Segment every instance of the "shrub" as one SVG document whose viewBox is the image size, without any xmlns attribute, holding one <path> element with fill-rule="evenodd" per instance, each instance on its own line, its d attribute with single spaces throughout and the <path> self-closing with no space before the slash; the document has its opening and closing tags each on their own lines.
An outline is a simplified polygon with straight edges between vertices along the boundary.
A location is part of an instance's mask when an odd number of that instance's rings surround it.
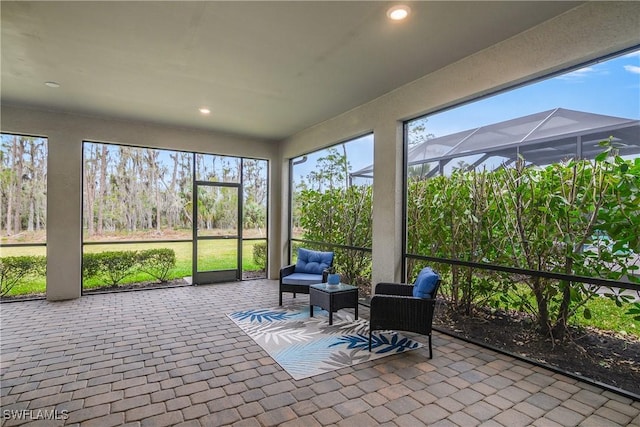
<svg viewBox="0 0 640 427">
<path fill-rule="evenodd" d="M 0 296 L 6 296 L 11 290 L 11 289 L 23 279 L 30 276 L 36 276 L 45 274 L 46 266 L 46 257 L 42 256 L 18 256 L 14 257 L 6 257 L 0 258 Z"/>
<path fill-rule="evenodd" d="M 623 276 L 632 282 L 640 282 L 638 262 L 634 255 L 640 252 L 639 217 L 640 160 L 630 161 L 618 156 L 611 141 L 602 141 L 605 150 L 593 160 L 573 160 L 535 168 L 521 158 L 512 166 L 500 168 L 493 171 L 459 169 L 446 176 L 440 176 L 421 181 L 413 180 L 408 183 L 407 224 L 407 252 L 455 260 L 522 268 L 527 270 L 620 280 Z M 446 278 L 442 295 L 448 294 L 452 306 L 468 314 L 474 305 L 499 305 L 509 309 L 531 312 L 536 318 L 540 332 L 559 338 L 566 333 L 569 319 L 579 313 L 591 318 L 587 303 L 598 295 L 597 287 L 577 282 L 566 282 L 539 276 L 515 275 L 450 264 L 437 270 Z M 626 302 L 626 298 L 604 293 L 621 305 Z M 409 278 L 415 273 L 416 260 L 408 263 Z"/>
<path fill-rule="evenodd" d="M 267 256 L 267 245 L 265 241 L 260 243 L 256 243 L 253 247 L 253 260 L 262 270 L 266 270 Z"/>
<path fill-rule="evenodd" d="M 291 253 L 295 260 L 296 257 L 297 259 L 297 255 L 298 249 L 305 247 L 309 247 L 304 244 L 300 242 L 292 242 L 291 247 Z M 320 250 L 321 248 L 317 249 Z"/>
<path fill-rule="evenodd" d="M 172 249 L 163 248 L 159 249 L 151 249 L 138 252 L 136 256 L 139 270 L 150 275 L 159 281 L 163 283 L 167 281 L 168 274 L 171 269 L 175 267 L 176 261 L 175 251 Z"/>
<path fill-rule="evenodd" d="M 101 269 L 99 253 L 84 253 L 83 256 L 82 267 L 82 271 L 83 279 L 86 280 L 94 277 L 100 274 Z"/>
<path fill-rule="evenodd" d="M 352 186 L 346 189 L 336 188 L 322 192 L 311 190 L 303 190 L 298 196 L 300 207 L 300 225 L 304 230 L 304 240 L 367 248 L 372 248 L 372 186 Z M 316 248 L 308 244 L 304 244 L 308 248 L 334 251 L 334 266 L 346 283 L 370 283 L 371 259 L 371 254 L 366 251 L 356 250 L 330 249 L 324 247 Z M 296 246 L 292 249 L 295 255 Z"/>
<path fill-rule="evenodd" d="M 110 285 L 116 285 L 129 275 L 133 273 L 137 263 L 137 251 L 108 251 L 96 254 L 98 260 L 100 273 L 105 276 L 106 279 Z"/>
</svg>

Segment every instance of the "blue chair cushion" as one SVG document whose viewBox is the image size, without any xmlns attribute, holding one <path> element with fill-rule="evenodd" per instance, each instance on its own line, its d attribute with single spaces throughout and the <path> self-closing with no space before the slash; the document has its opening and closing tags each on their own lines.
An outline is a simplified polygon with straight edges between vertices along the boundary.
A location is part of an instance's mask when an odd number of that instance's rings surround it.
<svg viewBox="0 0 640 427">
<path fill-rule="evenodd" d="M 434 272 L 431 268 L 425 267 L 419 273 L 414 284 L 413 291 L 413 296 L 419 298 L 432 298 L 432 294 L 440 278 L 438 274 Z"/>
<path fill-rule="evenodd" d="M 334 253 L 332 252 L 325 252 L 308 250 L 303 248 L 299 248 L 297 260 L 294 272 L 298 273 L 317 274 L 322 275 L 323 271 L 332 265 Z M 321 279 L 318 283 L 322 282 Z"/>
<path fill-rule="evenodd" d="M 317 274 L 299 273 L 293 273 L 289 275 L 282 278 L 282 283 L 289 285 L 307 285 L 321 283 L 323 278 L 322 274 L 316 275 Z"/>
</svg>

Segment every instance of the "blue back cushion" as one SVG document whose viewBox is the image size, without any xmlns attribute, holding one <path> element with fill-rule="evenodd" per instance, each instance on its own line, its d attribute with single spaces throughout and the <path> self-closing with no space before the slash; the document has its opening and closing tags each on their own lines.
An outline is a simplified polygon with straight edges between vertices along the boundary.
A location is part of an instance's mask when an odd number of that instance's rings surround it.
<svg viewBox="0 0 640 427">
<path fill-rule="evenodd" d="M 314 251 L 302 248 L 298 248 L 298 255 L 296 265 L 294 271 L 297 273 L 322 274 L 324 270 L 332 265 L 334 253 L 332 252 L 328 252 Z"/>
<path fill-rule="evenodd" d="M 419 273 L 414 284 L 413 291 L 413 296 L 419 298 L 431 298 L 436 286 L 438 281 L 440 278 L 438 274 L 434 272 L 431 268 L 425 267 Z"/>
</svg>

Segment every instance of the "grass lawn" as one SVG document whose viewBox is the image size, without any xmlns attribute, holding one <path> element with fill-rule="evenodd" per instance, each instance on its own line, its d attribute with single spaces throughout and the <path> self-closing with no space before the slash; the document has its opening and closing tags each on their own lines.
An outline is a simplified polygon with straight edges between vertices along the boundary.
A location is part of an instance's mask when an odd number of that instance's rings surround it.
<svg viewBox="0 0 640 427">
<path fill-rule="evenodd" d="M 628 310 L 627 304 L 617 308 L 615 302 L 605 297 L 597 297 L 588 302 L 587 306 L 591 311 L 591 319 L 585 319 L 583 315 L 579 313 L 571 319 L 571 324 L 575 325 L 595 327 L 596 329 L 614 331 L 624 334 L 635 336 L 640 338 L 640 322 L 634 320 L 632 316 L 624 313 Z"/>
<path fill-rule="evenodd" d="M 131 244 L 109 244 L 85 245 L 83 250 L 87 253 L 98 253 L 108 251 L 134 251 L 161 248 L 174 249 L 176 256 L 176 265 L 169 273 L 169 279 L 173 279 L 187 277 L 192 275 L 192 242 L 162 243 L 150 243 L 146 242 Z M 209 240 L 201 242 L 199 250 L 199 262 L 198 269 L 203 270 L 220 270 L 236 268 L 237 257 L 236 250 L 237 241 L 233 240 Z M 45 293 L 46 277 L 33 277 L 18 284 L 9 292 L 9 296 Z M 243 241 L 242 258 L 242 271 L 260 271 L 261 267 L 256 264 L 253 259 L 253 246 L 258 243 L 265 242 L 262 240 Z M 36 255 L 46 255 L 46 247 L 11 247 L 2 249 L 2 257 Z M 149 274 L 140 273 L 126 277 L 120 284 L 143 282 L 153 280 Z M 104 280 L 93 278 L 84 281 L 83 286 L 87 289 L 104 286 Z"/>
</svg>

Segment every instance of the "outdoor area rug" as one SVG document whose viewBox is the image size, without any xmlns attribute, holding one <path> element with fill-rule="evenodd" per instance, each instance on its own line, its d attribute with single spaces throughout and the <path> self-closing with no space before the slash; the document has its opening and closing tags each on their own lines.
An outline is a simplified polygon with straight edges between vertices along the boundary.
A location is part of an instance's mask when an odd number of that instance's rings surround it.
<svg viewBox="0 0 640 427">
<path fill-rule="evenodd" d="M 422 347 L 422 344 L 393 331 L 374 331 L 372 342 L 372 351 L 368 352 L 369 321 L 365 319 L 354 320 L 352 313 L 342 310 L 333 314 L 333 326 L 328 325 L 328 312 L 315 307 L 313 319 L 309 314 L 309 305 L 296 307 L 248 310 L 231 313 L 226 315 L 258 344 L 284 369 L 297 380 L 382 357 Z"/>
</svg>

